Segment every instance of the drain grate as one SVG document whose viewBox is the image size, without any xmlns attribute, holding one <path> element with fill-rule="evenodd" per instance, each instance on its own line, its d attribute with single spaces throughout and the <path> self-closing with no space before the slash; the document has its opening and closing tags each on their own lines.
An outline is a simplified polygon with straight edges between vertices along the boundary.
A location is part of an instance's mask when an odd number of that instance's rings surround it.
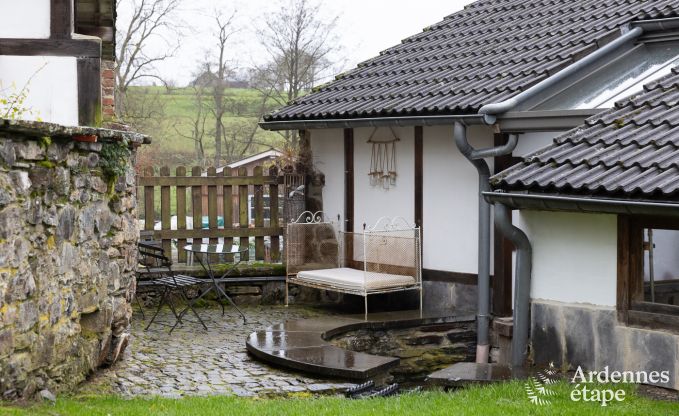
<svg viewBox="0 0 679 416">
<path fill-rule="evenodd" d="M 375 382 L 371 380 L 367 382 L 356 386 L 346 391 L 346 397 L 353 399 L 363 399 L 379 397 L 385 397 L 398 394 L 400 388 L 398 383 L 388 385 L 381 387 L 375 387 Z"/>
</svg>

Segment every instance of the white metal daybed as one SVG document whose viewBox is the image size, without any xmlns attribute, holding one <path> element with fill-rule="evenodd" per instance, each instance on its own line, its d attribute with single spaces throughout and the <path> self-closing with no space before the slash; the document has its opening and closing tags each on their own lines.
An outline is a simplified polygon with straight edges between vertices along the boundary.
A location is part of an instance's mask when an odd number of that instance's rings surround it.
<svg viewBox="0 0 679 416">
<path fill-rule="evenodd" d="M 420 314 L 422 310 L 422 294 L 420 228 L 409 225 L 403 218 L 382 218 L 372 227 L 364 227 L 363 232 L 337 232 L 333 224 L 325 219 L 322 212 L 305 212 L 298 219 L 287 226 L 286 251 L 287 274 L 286 279 L 286 306 L 288 302 L 288 287 L 290 283 L 319 289 L 364 296 L 365 318 L 367 319 L 367 299 L 368 295 L 408 290 L 419 290 Z"/>
</svg>

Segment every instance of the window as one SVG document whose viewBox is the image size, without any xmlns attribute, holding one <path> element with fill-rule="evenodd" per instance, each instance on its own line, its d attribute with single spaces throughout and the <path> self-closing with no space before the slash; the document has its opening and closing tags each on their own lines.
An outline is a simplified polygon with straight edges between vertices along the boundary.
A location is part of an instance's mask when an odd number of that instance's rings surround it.
<svg viewBox="0 0 679 416">
<path fill-rule="evenodd" d="M 661 42 L 638 45 L 592 72 L 585 75 L 561 91 L 544 100 L 534 109 L 539 110 L 569 110 L 603 108 L 612 108 L 617 101 L 642 91 L 644 85 L 650 82 L 670 73 L 672 68 L 679 65 L 679 42 Z"/>
<path fill-rule="evenodd" d="M 618 243 L 618 305 L 619 318 L 625 323 L 647 327 L 679 330 L 679 219 L 668 218 L 626 217 L 621 216 L 619 220 Z"/>
</svg>

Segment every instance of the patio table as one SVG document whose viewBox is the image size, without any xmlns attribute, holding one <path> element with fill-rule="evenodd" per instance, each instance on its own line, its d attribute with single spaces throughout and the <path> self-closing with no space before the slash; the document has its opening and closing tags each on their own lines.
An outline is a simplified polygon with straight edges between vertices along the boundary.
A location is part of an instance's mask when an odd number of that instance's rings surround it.
<svg viewBox="0 0 679 416">
<path fill-rule="evenodd" d="M 241 262 L 244 254 L 248 252 L 248 248 L 241 248 L 236 245 L 214 244 L 203 244 L 198 243 L 186 245 L 184 249 L 191 254 L 198 260 L 210 279 L 209 287 L 203 291 L 200 295 L 191 300 L 191 304 L 184 309 L 179 315 L 180 319 L 190 308 L 194 304 L 211 292 L 215 290 L 219 301 L 225 299 L 234 306 L 241 316 L 245 324 L 247 319 L 243 313 L 226 293 L 219 285 L 210 261 L 210 257 L 216 255 L 222 256 L 231 255 L 234 260 L 226 271 L 218 280 L 221 280 L 233 273 Z M 222 310 L 222 317 L 225 313 L 224 302 L 220 302 Z"/>
</svg>

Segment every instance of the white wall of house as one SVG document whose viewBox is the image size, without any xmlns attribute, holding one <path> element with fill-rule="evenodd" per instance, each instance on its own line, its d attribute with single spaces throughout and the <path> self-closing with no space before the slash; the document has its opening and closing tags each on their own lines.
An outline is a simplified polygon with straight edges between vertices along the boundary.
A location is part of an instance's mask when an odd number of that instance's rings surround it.
<svg viewBox="0 0 679 416">
<path fill-rule="evenodd" d="M 519 140 L 517 146 L 513 152 L 513 156 L 518 157 L 523 157 L 532 153 L 553 143 L 553 139 L 564 133 L 563 131 L 553 131 L 551 132 L 535 132 L 523 133 L 519 135 Z"/>
<path fill-rule="evenodd" d="M 360 128 L 354 129 L 354 230 L 359 231 L 363 229 L 363 224 L 374 225 L 382 217 L 401 217 L 410 223 L 414 225 L 414 127 L 404 127 L 392 129 L 400 140 L 396 144 L 396 168 L 397 176 L 396 183 L 387 189 L 379 185 L 375 186 L 371 185 L 368 174 L 370 170 L 372 149 L 372 144 L 367 142 L 375 128 Z M 394 138 L 390 129 L 386 127 L 377 130 L 373 136 L 374 141 L 388 141 Z"/>
<path fill-rule="evenodd" d="M 50 37 L 50 0 L 27 0 L 15 1 L 5 0 L 0 3 L 2 10 L 0 13 L 0 38 L 18 38 L 45 39 Z"/>
<path fill-rule="evenodd" d="M 475 168 L 457 151 L 452 136 L 452 126 L 424 127 L 423 150 L 423 229 L 424 268 L 462 273 L 477 273 L 477 243 L 478 211 L 477 204 L 478 178 Z M 355 217 L 354 230 L 361 230 L 364 222 L 371 225 L 382 216 L 400 216 L 414 223 L 414 126 L 394 129 L 400 140 L 397 144 L 397 168 L 398 176 L 396 185 L 387 189 L 371 186 L 368 175 L 370 168 L 371 146 L 367 142 L 373 128 L 354 129 L 354 213 Z M 325 174 L 325 186 L 323 190 L 324 212 L 333 220 L 344 214 L 344 142 L 342 129 L 320 129 L 310 131 L 314 165 Z M 492 145 L 492 129 L 473 125 L 468 132 L 470 143 L 476 147 L 486 147 Z M 382 128 L 373 137 L 377 140 L 387 140 L 391 138 L 390 130 Z"/>
<path fill-rule="evenodd" d="M 344 180 L 344 141 L 342 129 L 316 129 L 311 131 L 311 139 L 312 159 L 314 167 L 325 174 L 325 185 L 322 190 L 323 194 L 323 207 L 326 215 L 331 221 L 336 221 L 339 215 L 341 221 L 344 221 L 344 199 L 345 195 Z"/>
<path fill-rule="evenodd" d="M 477 255 L 478 251 L 478 175 L 476 170 L 466 158 L 458 151 L 453 139 L 453 126 L 424 127 L 423 164 L 423 221 L 424 225 L 423 254 L 423 266 L 428 269 L 451 271 L 461 273 L 477 273 L 478 263 Z M 493 146 L 493 134 L 490 128 L 479 126 L 470 126 L 467 133 L 470 144 L 477 148 Z M 492 170 L 492 159 L 490 163 Z"/>
<path fill-rule="evenodd" d="M 44 121 L 68 125 L 78 125 L 77 69 L 76 58 L 72 57 L 9 56 L 0 56 L 0 90 L 3 96 L 19 93 L 26 87 L 27 97 L 22 107 L 31 110 L 21 118 L 32 120 L 40 119 Z"/>
<path fill-rule="evenodd" d="M 557 301 L 567 303 L 583 303 L 613 307 L 616 303 L 617 256 L 617 219 L 616 215 L 533 211 L 521 211 L 519 227 L 525 231 L 531 242 L 533 249 L 533 272 L 531 286 L 531 298 L 535 300 Z"/>
</svg>

